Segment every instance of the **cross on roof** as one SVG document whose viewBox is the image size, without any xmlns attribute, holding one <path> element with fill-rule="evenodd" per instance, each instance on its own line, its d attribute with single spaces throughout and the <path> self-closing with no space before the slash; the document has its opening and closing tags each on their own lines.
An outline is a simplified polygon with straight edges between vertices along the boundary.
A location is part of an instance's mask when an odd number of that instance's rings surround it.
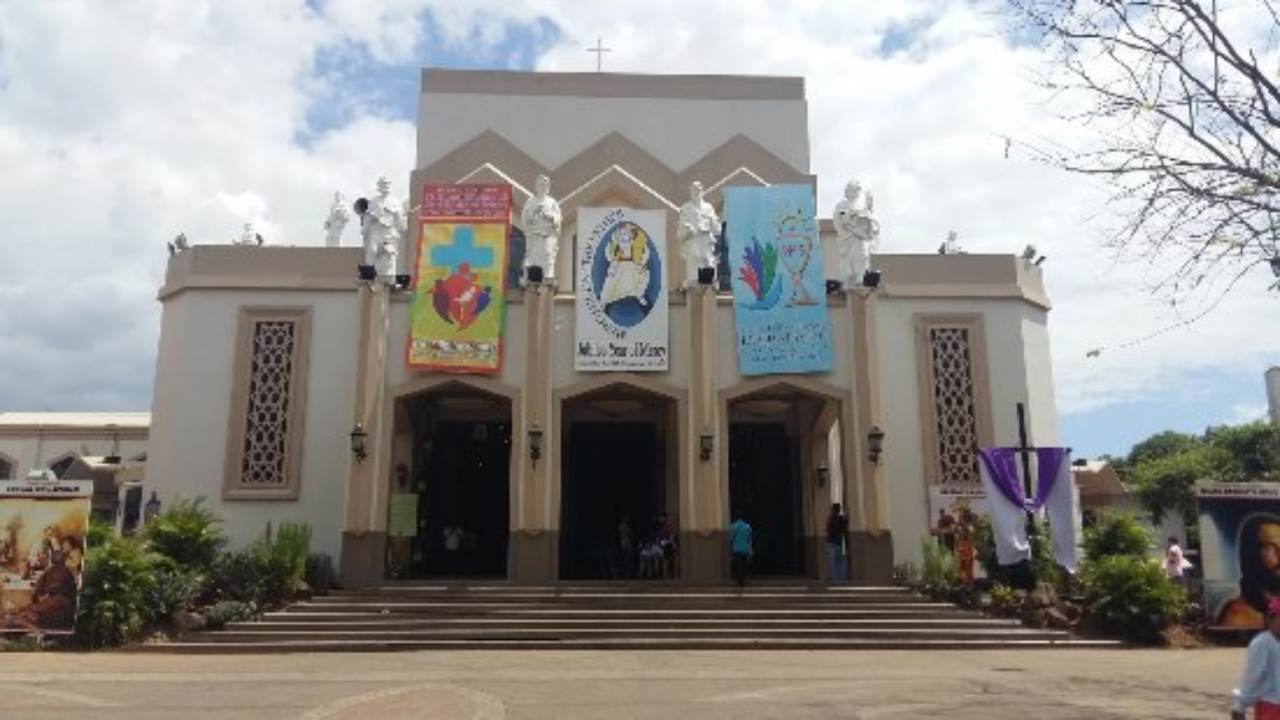
<svg viewBox="0 0 1280 720">
<path fill-rule="evenodd" d="M 431 263 L 438 266 L 445 266 L 456 271 L 462 264 L 467 263 L 471 269 L 487 268 L 494 264 L 494 249 L 489 247 L 476 247 L 473 228 L 464 226 L 454 228 L 452 245 L 439 245 L 431 249 Z"/>
<path fill-rule="evenodd" d="M 602 72 L 602 62 L 603 54 L 612 51 L 612 49 L 604 47 L 602 43 L 602 38 L 598 38 L 596 47 L 586 49 L 587 52 L 597 54 L 597 72 Z"/>
</svg>

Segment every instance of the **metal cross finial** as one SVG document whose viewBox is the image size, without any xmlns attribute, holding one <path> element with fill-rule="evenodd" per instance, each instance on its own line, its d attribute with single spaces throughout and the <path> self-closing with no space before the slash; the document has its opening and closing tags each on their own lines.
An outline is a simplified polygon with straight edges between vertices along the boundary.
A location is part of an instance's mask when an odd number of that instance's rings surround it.
<svg viewBox="0 0 1280 720">
<path fill-rule="evenodd" d="M 598 38 L 596 47 L 586 49 L 587 52 L 597 54 L 597 72 L 602 72 L 602 62 L 603 54 L 612 51 L 612 49 L 604 47 L 602 43 L 602 38 Z"/>
</svg>

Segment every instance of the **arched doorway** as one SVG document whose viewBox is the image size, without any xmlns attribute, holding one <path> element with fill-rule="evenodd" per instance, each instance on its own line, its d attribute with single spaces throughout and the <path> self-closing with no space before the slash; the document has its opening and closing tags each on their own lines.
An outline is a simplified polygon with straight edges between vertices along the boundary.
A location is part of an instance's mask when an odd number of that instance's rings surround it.
<svg viewBox="0 0 1280 720">
<path fill-rule="evenodd" d="M 509 398 L 458 382 L 452 382 L 400 397 L 395 402 L 396 431 L 393 440 L 387 574 L 394 579 L 506 577 L 509 524 L 510 471 L 512 447 L 512 404 Z"/>
<path fill-rule="evenodd" d="M 840 438 L 841 402 L 838 396 L 786 383 L 759 385 L 726 398 L 725 421 L 727 436 L 727 491 L 730 516 L 743 516 L 753 527 L 754 554 L 751 569 L 754 575 L 823 577 L 822 562 L 828 508 L 833 501 L 842 501 L 844 470 Z"/>
<path fill-rule="evenodd" d="M 678 417 L 677 402 L 672 398 L 628 384 L 614 384 L 573 396 L 561 403 L 561 474 L 560 573 L 561 579 L 673 579 L 679 572 L 678 548 L 674 543 L 679 529 Z M 661 557 L 645 562 L 640 553 L 647 543 L 666 539 L 673 541 Z M 620 538 L 624 518 L 630 530 L 633 552 L 622 552 Z"/>
</svg>

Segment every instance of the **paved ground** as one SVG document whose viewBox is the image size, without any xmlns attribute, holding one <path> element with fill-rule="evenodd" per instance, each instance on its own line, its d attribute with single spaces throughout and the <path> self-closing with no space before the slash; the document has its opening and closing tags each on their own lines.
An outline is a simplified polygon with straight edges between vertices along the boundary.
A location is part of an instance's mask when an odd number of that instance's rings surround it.
<svg viewBox="0 0 1280 720">
<path fill-rule="evenodd" d="M 190 656 L 127 654 L 0 653 L 0 718 L 45 719 L 271 718 L 387 720 L 393 718 L 577 718 L 689 720 L 696 718 L 989 718 L 994 719 L 1227 718 L 1227 696 L 1240 670 L 1242 649 L 1193 650 L 845 652 L 518 652 L 478 651 L 357 654 Z"/>
</svg>

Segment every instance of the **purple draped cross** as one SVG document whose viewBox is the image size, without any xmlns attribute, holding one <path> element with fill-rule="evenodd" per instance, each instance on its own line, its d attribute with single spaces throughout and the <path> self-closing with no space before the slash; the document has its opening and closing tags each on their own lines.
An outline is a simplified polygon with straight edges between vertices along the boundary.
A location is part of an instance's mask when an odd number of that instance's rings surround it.
<svg viewBox="0 0 1280 720">
<path fill-rule="evenodd" d="M 1037 510 L 1044 505 L 1056 481 L 1061 464 L 1066 456 L 1068 449 L 1059 447 L 1037 448 L 1038 474 L 1035 497 L 1030 501 L 1027 500 L 1019 475 L 1016 459 L 1017 448 L 1007 447 L 998 447 L 986 449 L 979 449 L 978 454 L 996 487 L 1007 500 L 1015 506 L 1031 511 Z"/>
</svg>

